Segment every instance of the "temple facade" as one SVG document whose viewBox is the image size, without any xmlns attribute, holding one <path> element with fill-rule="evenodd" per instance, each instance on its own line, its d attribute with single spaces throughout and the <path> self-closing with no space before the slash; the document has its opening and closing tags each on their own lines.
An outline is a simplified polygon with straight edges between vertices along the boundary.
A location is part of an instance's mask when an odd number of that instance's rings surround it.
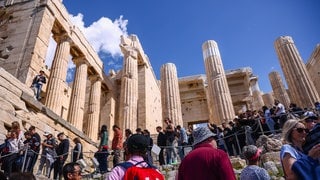
<svg viewBox="0 0 320 180">
<path fill-rule="evenodd" d="M 11 1 L 6 0 L 0 2 L 0 118 L 0 143 L 4 141 L 6 132 L 10 127 L 11 122 L 16 121 L 20 122 L 24 131 L 32 125 L 36 126 L 40 135 L 49 130 L 55 135 L 63 131 L 69 138 L 80 137 L 83 142 L 85 150 L 91 153 L 97 151 L 98 135 L 101 125 L 106 124 L 111 135 L 109 141 L 113 136 L 111 127 L 117 124 L 122 130 L 129 129 L 133 131 L 137 128 L 148 129 L 152 135 L 156 133 L 156 127 L 164 125 L 163 119 L 168 117 L 174 121 L 175 125 L 179 124 L 184 126 L 201 123 L 214 123 L 219 124 L 232 120 L 237 115 L 249 110 L 259 110 L 263 105 L 272 106 L 275 93 L 285 93 L 284 87 L 279 92 L 273 87 L 274 92 L 264 94 L 260 91 L 258 78 L 250 67 L 241 68 L 230 70 L 224 70 L 217 42 L 211 40 L 204 42 L 202 49 L 204 66 L 206 70 L 205 74 L 195 75 L 184 77 L 178 77 L 177 69 L 173 63 L 168 62 L 161 67 L 161 77 L 157 78 L 150 61 L 136 35 L 122 36 L 120 46 L 123 56 L 123 62 L 121 71 L 105 73 L 103 67 L 103 62 L 78 28 L 71 23 L 68 12 L 60 0 L 45 1 L 35 0 L 19 0 Z M 275 44 L 289 88 L 290 94 L 302 107 L 309 106 L 318 99 L 319 86 L 313 84 L 319 80 L 319 45 L 315 50 L 306 66 L 301 61 L 293 42 L 290 38 L 280 38 Z M 30 87 L 33 79 L 40 70 L 44 71 L 48 81 L 42 88 L 40 102 L 34 99 L 34 93 Z M 57 44 L 51 67 L 47 67 L 45 63 L 50 39 L 54 40 Z M 75 64 L 75 73 L 72 83 L 67 83 L 66 79 L 69 61 Z M 295 76 L 290 63 L 293 59 L 298 64 L 295 68 L 304 76 Z M 300 95 L 308 92 L 309 99 L 302 101 Z M 293 83 L 293 79 L 305 78 L 299 82 Z M 273 78 L 272 82 L 281 83 L 279 79 Z M 289 50 L 294 53 L 286 55 Z"/>
</svg>

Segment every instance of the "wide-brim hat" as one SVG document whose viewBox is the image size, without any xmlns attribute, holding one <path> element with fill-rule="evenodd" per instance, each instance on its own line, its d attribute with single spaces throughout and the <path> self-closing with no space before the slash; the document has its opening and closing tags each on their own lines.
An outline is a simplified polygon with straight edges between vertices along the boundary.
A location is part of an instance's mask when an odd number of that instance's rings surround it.
<svg viewBox="0 0 320 180">
<path fill-rule="evenodd" d="M 217 135 L 211 131 L 207 126 L 204 127 L 199 127 L 194 130 L 192 134 L 194 139 L 194 141 L 193 146 L 194 146 L 206 140 L 211 137 L 215 137 Z"/>
</svg>

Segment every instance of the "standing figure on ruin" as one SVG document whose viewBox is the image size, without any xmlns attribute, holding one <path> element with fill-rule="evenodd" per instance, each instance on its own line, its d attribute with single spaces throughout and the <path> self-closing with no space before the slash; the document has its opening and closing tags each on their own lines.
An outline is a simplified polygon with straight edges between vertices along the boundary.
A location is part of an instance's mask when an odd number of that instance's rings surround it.
<svg viewBox="0 0 320 180">
<path fill-rule="evenodd" d="M 46 82 L 46 78 L 44 74 L 44 71 L 40 70 L 39 74 L 35 76 L 32 82 L 31 88 L 33 88 L 34 92 L 34 93 L 36 100 L 41 100 L 41 91 L 43 84 L 47 83 Z"/>
</svg>

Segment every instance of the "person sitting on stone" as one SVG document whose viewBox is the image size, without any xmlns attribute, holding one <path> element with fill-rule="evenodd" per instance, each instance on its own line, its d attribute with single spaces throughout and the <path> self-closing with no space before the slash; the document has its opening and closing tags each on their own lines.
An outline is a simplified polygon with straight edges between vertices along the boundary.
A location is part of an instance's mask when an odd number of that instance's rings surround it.
<svg viewBox="0 0 320 180">
<path fill-rule="evenodd" d="M 34 77 L 31 87 L 34 88 L 35 97 L 37 100 L 41 100 L 41 91 L 43 84 L 47 83 L 46 82 L 46 78 L 44 74 L 44 71 L 40 70 L 39 74 Z"/>
<path fill-rule="evenodd" d="M 262 150 L 258 148 L 254 145 L 248 145 L 243 148 L 243 155 L 246 160 L 248 166 L 243 169 L 240 176 L 240 180 L 257 180 L 255 179 L 264 180 L 270 180 L 270 177 L 268 173 L 265 169 L 261 168 L 258 166 Z"/>
</svg>

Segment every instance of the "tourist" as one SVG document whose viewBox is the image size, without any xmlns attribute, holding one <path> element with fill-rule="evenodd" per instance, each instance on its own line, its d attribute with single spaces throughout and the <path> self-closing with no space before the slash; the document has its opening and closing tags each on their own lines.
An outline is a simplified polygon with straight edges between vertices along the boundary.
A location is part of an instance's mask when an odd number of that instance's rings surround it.
<svg viewBox="0 0 320 180">
<path fill-rule="evenodd" d="M 228 156 L 236 156 L 238 153 L 238 149 L 234 133 L 230 126 L 226 123 L 224 122 L 222 123 L 224 138 L 225 136 L 225 142 L 228 154 L 230 155 Z"/>
<path fill-rule="evenodd" d="M 153 160 L 152 156 L 151 151 L 153 144 L 153 140 L 150 136 L 150 132 L 146 129 L 144 130 L 143 131 L 143 135 L 147 138 L 148 142 L 147 154 L 145 159 L 146 161 L 149 165 L 153 165 Z"/>
<path fill-rule="evenodd" d="M 35 97 L 37 100 L 41 100 L 41 91 L 43 84 L 47 83 L 46 82 L 46 78 L 44 74 L 44 71 L 40 70 L 39 74 L 35 76 L 35 78 L 33 80 L 31 87 L 35 89 L 34 90 Z"/>
<path fill-rule="evenodd" d="M 126 162 L 129 158 L 128 151 L 127 153 L 126 149 L 128 138 L 132 135 L 132 131 L 130 129 L 126 129 L 125 132 L 125 138 L 126 138 L 124 142 L 123 143 L 124 155 L 124 159 Z"/>
<path fill-rule="evenodd" d="M 166 126 L 165 130 L 166 140 L 166 160 L 167 164 L 171 164 L 174 163 L 174 160 L 177 155 L 176 154 L 174 149 L 175 131 L 174 126 L 172 122 L 169 118 L 166 118 L 165 120 Z"/>
<path fill-rule="evenodd" d="M 82 178 L 81 173 L 81 169 L 80 164 L 79 164 L 75 162 L 71 162 L 66 164 L 65 164 L 62 171 L 63 171 L 63 174 L 64 180 L 80 180 Z"/>
<path fill-rule="evenodd" d="M 187 180 L 204 179 L 227 180 L 235 180 L 236 178 L 230 161 L 228 156 L 223 150 L 217 149 L 217 145 L 214 139 L 215 134 L 212 133 L 207 126 L 203 127 L 199 127 L 195 129 L 193 133 L 194 139 L 194 149 L 185 156 L 180 165 L 178 171 L 178 180 Z"/>
<path fill-rule="evenodd" d="M 36 140 L 34 144 L 35 145 L 34 149 L 35 148 L 33 153 L 34 153 L 31 164 L 30 165 L 30 172 L 33 173 L 33 170 L 39 155 L 40 151 L 41 138 L 39 134 L 36 131 L 36 130 L 35 126 L 30 126 L 29 129 L 29 131 L 33 139 Z"/>
<path fill-rule="evenodd" d="M 141 128 L 137 128 L 136 130 L 136 134 L 143 134 L 142 129 Z"/>
<path fill-rule="evenodd" d="M 42 146 L 42 150 L 39 167 L 36 175 L 40 175 L 42 172 L 42 170 L 45 163 L 46 165 L 46 172 L 45 176 L 49 178 L 50 178 L 50 176 L 54 161 L 54 159 L 56 156 L 56 152 L 55 148 L 57 147 L 57 143 L 55 139 L 52 134 L 53 133 L 47 132 L 45 132 L 44 135 L 47 138 L 43 141 Z"/>
<path fill-rule="evenodd" d="M 279 128 L 282 128 L 287 119 L 287 117 L 284 105 L 280 103 L 280 101 L 276 99 L 275 101 L 274 99 L 274 104 L 276 107 L 275 112 L 274 112 L 276 116 L 274 118 L 275 122 L 279 123 Z"/>
<path fill-rule="evenodd" d="M 155 128 L 157 129 L 156 130 L 158 133 L 157 140 L 157 144 L 160 148 L 159 157 L 159 164 L 161 165 L 165 165 L 164 154 L 163 150 L 164 150 L 165 145 L 166 147 L 166 137 L 164 133 L 162 132 L 162 128 L 163 127 L 159 126 Z"/>
<path fill-rule="evenodd" d="M 16 163 L 19 157 L 19 154 L 18 154 L 21 147 L 20 146 L 18 142 L 18 135 L 16 131 L 15 130 L 11 130 L 7 137 L 5 141 L 7 149 L 8 152 L 5 153 L 6 157 L 3 158 L 3 168 L 5 176 L 8 177 L 10 176 L 12 172 L 17 172 L 20 170 L 18 165 Z"/>
<path fill-rule="evenodd" d="M 40 143 L 39 143 L 37 138 L 31 135 L 30 131 L 26 131 L 24 134 L 24 135 L 26 139 L 24 142 L 25 147 L 27 147 L 28 148 L 26 152 L 27 153 L 25 157 L 24 162 L 25 162 L 23 172 L 31 172 L 31 167 L 33 166 L 32 162 L 33 163 L 34 156 L 36 155 L 36 151 L 39 147 Z"/>
<path fill-rule="evenodd" d="M 104 173 L 108 171 L 108 164 L 109 148 L 108 144 L 109 134 L 106 125 L 102 125 L 99 134 L 100 142 L 98 151 L 95 155 L 99 163 L 99 169 L 101 173 Z"/>
<path fill-rule="evenodd" d="M 271 113 L 268 107 L 267 106 L 263 106 L 262 108 L 264 117 L 267 125 L 269 129 L 272 134 L 276 134 L 275 131 L 274 127 L 275 123 L 271 116 Z"/>
<path fill-rule="evenodd" d="M 304 118 L 304 123 L 306 127 L 308 130 L 309 131 L 311 131 L 316 124 L 318 119 L 318 117 L 314 116 L 306 116 L 308 117 Z"/>
<path fill-rule="evenodd" d="M 241 171 L 240 180 L 270 180 L 270 177 L 267 171 L 264 169 L 258 166 L 262 150 L 258 148 L 254 145 L 248 145 L 243 148 L 243 156 L 246 160 L 247 164 L 247 166 Z"/>
<path fill-rule="evenodd" d="M 99 148 L 102 152 L 103 148 L 103 146 L 108 146 L 108 142 L 109 134 L 107 128 L 107 126 L 106 125 L 102 125 L 100 131 L 99 135 L 100 141 Z"/>
<path fill-rule="evenodd" d="M 127 167 L 128 163 L 132 166 L 141 167 L 150 167 L 147 162 L 144 161 L 148 147 L 149 144 L 147 139 L 144 135 L 138 134 L 133 134 L 133 135 L 129 137 L 128 142 L 126 147 L 126 151 L 128 151 L 130 158 L 129 160 L 124 163 L 120 164 L 119 164 L 113 168 L 111 172 L 106 179 L 107 180 L 119 180 L 124 179 L 126 172 L 127 171 L 129 167 Z M 159 173 L 155 174 L 161 178 L 157 178 L 160 180 L 164 179 L 162 175 L 158 172 Z M 137 178 L 131 177 L 128 178 L 132 179 L 136 179 Z M 149 178 L 152 179 L 156 179 L 154 178 Z"/>
<path fill-rule="evenodd" d="M 178 145 L 179 146 L 178 149 L 179 150 L 178 153 L 181 161 L 183 159 L 185 155 L 184 152 L 184 145 L 185 147 L 188 143 L 188 139 L 187 134 L 185 129 L 179 125 L 178 124 L 176 128 L 179 134 Z"/>
<path fill-rule="evenodd" d="M 301 159 L 307 159 L 307 155 L 303 153 L 303 151 L 302 147 L 305 142 L 306 134 L 307 136 L 305 125 L 299 121 L 292 119 L 288 119 L 290 120 L 287 120 L 283 127 L 282 132 L 282 136 L 285 142 L 285 143 L 281 148 L 280 157 L 286 179 L 297 179 L 297 175 L 292 171 L 292 167 L 295 162 Z M 308 156 L 314 159 L 319 158 L 320 156 L 320 145 L 316 145 L 308 152 Z"/>
<path fill-rule="evenodd" d="M 74 148 L 73 149 L 72 158 L 72 162 L 76 162 L 81 159 L 83 159 L 83 146 L 79 137 L 77 137 L 73 139 L 73 141 L 75 144 Z"/>
<path fill-rule="evenodd" d="M 60 142 L 57 148 L 56 147 L 57 158 L 54 163 L 54 179 L 57 179 L 59 176 L 59 179 L 62 179 L 62 172 L 63 166 L 68 156 L 70 143 L 68 139 L 65 136 L 63 132 L 62 132 L 57 135 L 58 139 Z"/>
<path fill-rule="evenodd" d="M 113 125 L 114 136 L 112 142 L 113 158 L 113 167 L 114 167 L 120 162 L 120 158 L 122 147 L 123 137 L 121 129 L 116 125 Z"/>
</svg>

